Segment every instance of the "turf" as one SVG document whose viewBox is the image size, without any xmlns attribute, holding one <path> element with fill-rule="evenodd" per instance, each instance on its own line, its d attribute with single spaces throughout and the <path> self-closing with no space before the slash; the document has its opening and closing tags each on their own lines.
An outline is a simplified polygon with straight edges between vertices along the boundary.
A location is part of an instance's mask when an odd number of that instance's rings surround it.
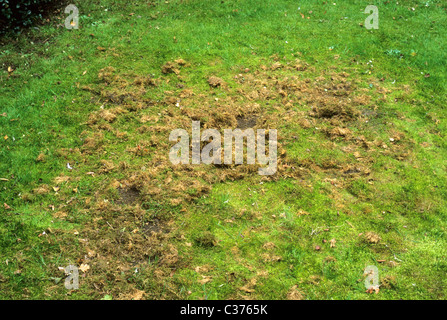
<svg viewBox="0 0 447 320">
<path fill-rule="evenodd" d="M 370 2 L 276 1 L 155 1 L 144 3 L 105 0 L 79 2 L 80 29 L 65 30 L 63 8 L 49 20 L 20 34 L 11 34 L 1 39 L 0 152 L 0 299 L 436 299 L 446 299 L 446 235 L 446 74 L 446 5 L 441 1 Z M 279 171 L 271 177 L 260 177 L 253 166 L 173 166 L 168 160 L 170 131 L 175 128 L 189 129 L 194 118 L 210 128 L 232 128 L 250 115 L 256 119 L 255 128 L 278 129 Z M 79 290 L 65 290 L 63 268 L 70 264 L 82 267 Z M 364 271 L 368 265 L 379 267 L 380 292 L 365 292 Z M 371 3 L 379 7 L 379 30 L 364 29 L 365 7 Z M 209 77 L 219 77 L 223 85 L 210 86 Z"/>
</svg>

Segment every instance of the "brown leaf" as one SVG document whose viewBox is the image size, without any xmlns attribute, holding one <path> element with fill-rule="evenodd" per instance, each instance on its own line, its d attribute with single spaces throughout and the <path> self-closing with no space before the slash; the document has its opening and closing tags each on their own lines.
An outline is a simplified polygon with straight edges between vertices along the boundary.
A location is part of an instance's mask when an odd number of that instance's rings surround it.
<svg viewBox="0 0 447 320">
<path fill-rule="evenodd" d="M 87 264 L 84 263 L 80 265 L 79 268 L 79 269 L 85 273 L 86 272 L 90 269 L 90 266 Z"/>
<path fill-rule="evenodd" d="M 145 294 L 145 292 L 141 290 L 138 290 L 138 289 L 131 295 L 131 299 L 134 300 L 141 300 Z"/>
<path fill-rule="evenodd" d="M 198 281 L 199 283 L 203 285 L 204 284 L 208 283 L 208 282 L 212 281 L 212 277 L 210 276 L 206 276 L 202 275 L 202 279 Z"/>
<path fill-rule="evenodd" d="M 380 289 L 378 287 L 376 288 L 372 287 L 368 289 L 367 288 L 366 293 L 373 294 L 371 293 L 375 293 L 375 294 L 379 293 Z"/>
<path fill-rule="evenodd" d="M 255 292 L 255 290 L 253 289 L 248 288 L 247 286 L 242 286 L 244 287 L 240 287 L 239 289 L 245 292 L 250 293 Z"/>
<path fill-rule="evenodd" d="M 336 240 L 335 239 L 331 239 L 330 242 L 330 246 L 331 248 L 335 247 Z"/>
</svg>

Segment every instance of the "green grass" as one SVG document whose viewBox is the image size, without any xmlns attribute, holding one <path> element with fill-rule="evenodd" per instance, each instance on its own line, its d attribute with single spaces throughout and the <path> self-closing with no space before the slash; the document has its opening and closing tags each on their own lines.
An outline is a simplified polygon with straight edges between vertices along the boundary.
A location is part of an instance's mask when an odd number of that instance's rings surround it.
<svg viewBox="0 0 447 320">
<path fill-rule="evenodd" d="M 284 299 L 295 284 L 306 299 L 445 299 L 447 187 L 446 182 L 446 54 L 446 5 L 441 1 L 369 2 L 359 1 L 327 2 L 274 0 L 263 3 L 256 1 L 153 1 L 153 5 L 104 0 L 79 2 L 80 29 L 70 31 L 58 26 L 65 16 L 20 34 L 1 39 L 0 74 L 0 115 L 0 179 L 0 205 L 0 299 L 99 299 L 110 293 L 115 299 L 135 289 L 146 291 L 146 298 L 224 299 L 235 298 Z M 78 263 L 85 252 L 82 241 L 83 229 L 91 224 L 96 214 L 85 204 L 86 198 L 103 199 L 96 192 L 105 190 L 109 199 L 119 199 L 115 189 L 107 190 L 110 181 L 128 178 L 126 170 L 91 176 L 84 173 L 100 170 L 100 159 L 129 162 L 133 168 L 142 167 L 158 149 L 153 146 L 146 158 L 133 156 L 124 150 L 140 144 L 140 137 L 133 134 L 139 125 L 138 116 L 131 113 L 121 116 L 114 125 L 117 130 L 130 132 L 126 141 L 110 132 L 104 132 L 104 153 L 85 155 L 78 152 L 89 132 L 88 118 L 104 101 L 80 87 L 99 86 L 98 71 L 111 65 L 122 78 L 151 75 L 172 79 L 150 90 L 144 97 L 154 101 L 165 99 L 166 91 L 176 91 L 176 75 L 162 75 L 161 68 L 166 62 L 182 58 L 192 65 L 180 73 L 187 87 L 222 100 L 232 92 L 210 91 L 206 80 L 211 74 L 223 78 L 231 89 L 238 88 L 233 77 L 246 67 L 253 71 L 273 63 L 273 54 L 284 64 L 298 58 L 310 65 L 305 77 L 327 76 L 332 72 L 347 71 L 354 82 L 374 98 L 367 108 L 377 113 L 369 122 L 347 123 L 354 135 L 392 145 L 389 139 L 394 132 L 403 136 L 392 153 L 375 146 L 373 151 L 360 150 L 363 157 L 371 157 L 370 174 L 349 178 L 340 173 L 309 169 L 301 179 L 281 179 L 261 183 L 260 177 L 216 183 L 210 193 L 183 205 L 187 212 L 165 203 L 149 200 L 142 206 L 149 221 L 155 217 L 175 221 L 175 231 L 170 243 L 175 245 L 183 262 L 169 278 L 167 273 L 159 279 L 157 257 L 142 265 L 140 273 L 122 272 L 123 281 L 117 282 L 106 277 L 109 271 L 91 270 L 85 274 L 107 279 L 100 289 L 81 283 L 78 291 L 68 292 L 61 281 L 56 284 L 54 278 L 64 277 L 57 268 Z M 323 131 L 334 127 L 325 121 L 320 128 L 303 128 L 293 121 L 284 121 L 277 130 L 285 139 L 288 157 L 298 164 L 311 163 L 321 167 L 333 162 L 339 168 L 356 161 L 353 155 L 342 150 L 352 144 L 341 137 L 331 141 Z M 367 265 L 377 265 L 381 279 L 393 277 L 391 287 L 382 286 L 379 294 L 366 294 L 363 282 L 363 271 Z M 363 12 L 367 4 L 377 4 L 380 13 L 379 30 L 367 30 L 359 26 L 367 16 Z M 54 178 L 64 174 L 80 179 L 60 184 L 61 191 L 53 192 Z M 382 238 L 378 244 L 367 243 L 359 233 L 375 232 Z M 381 101 L 376 83 L 391 90 L 386 101 Z M 162 114 L 164 106 L 157 104 L 146 112 L 151 115 Z M 216 245 L 202 245 L 204 232 L 215 239 Z M 45 183 L 50 191 L 40 195 L 32 190 Z M 66 219 L 54 219 L 53 214 L 58 211 L 68 212 Z M 45 162 L 35 161 L 40 153 L 45 154 Z M 265 243 L 274 243 L 274 248 L 264 248 Z M 331 239 L 336 239 L 335 247 L 328 246 Z M 298 110 L 309 110 L 306 103 Z M 8 77 L 8 67 L 15 71 Z M 301 209 L 309 215 L 298 215 Z M 273 108 L 262 106 L 274 114 Z"/>
</svg>

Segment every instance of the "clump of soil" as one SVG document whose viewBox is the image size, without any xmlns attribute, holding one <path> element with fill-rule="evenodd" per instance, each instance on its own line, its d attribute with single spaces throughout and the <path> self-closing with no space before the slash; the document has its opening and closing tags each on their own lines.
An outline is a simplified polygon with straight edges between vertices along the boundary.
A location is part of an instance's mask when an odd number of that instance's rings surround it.
<svg viewBox="0 0 447 320">
<path fill-rule="evenodd" d="M 379 243 L 381 239 L 381 237 L 377 234 L 373 232 L 367 232 L 364 236 L 365 240 L 370 243 L 375 244 Z"/>
<path fill-rule="evenodd" d="M 204 232 L 195 238 L 195 241 L 200 245 L 204 247 L 212 247 L 216 245 L 217 244 L 217 240 L 215 236 L 211 232 L 207 231 Z"/>
<path fill-rule="evenodd" d="M 143 228 L 143 233 L 149 235 L 152 233 L 157 233 L 162 232 L 164 231 L 161 223 L 159 219 L 154 219 L 154 220 L 150 222 L 146 222 Z"/>
<path fill-rule="evenodd" d="M 113 74 L 117 71 L 113 67 L 109 66 L 100 70 L 98 73 L 98 79 L 103 81 L 107 83 L 111 83 L 117 80 L 117 76 Z"/>
<path fill-rule="evenodd" d="M 50 187 L 48 185 L 44 184 L 42 184 L 42 185 L 34 189 L 33 188 L 33 193 L 39 195 L 45 194 L 49 192 L 50 192 Z"/>
<path fill-rule="evenodd" d="M 276 62 L 273 64 L 272 65 L 270 69 L 274 71 L 275 70 L 282 68 L 282 64 L 280 62 Z"/>
<path fill-rule="evenodd" d="M 115 169 L 115 165 L 114 165 L 113 161 L 103 159 L 103 160 L 100 161 L 102 166 L 100 170 L 99 169 L 99 173 L 107 173 L 113 171 Z"/>
<path fill-rule="evenodd" d="M 272 242 L 268 242 L 264 244 L 263 247 L 264 249 L 269 250 L 273 249 L 277 246 Z"/>
<path fill-rule="evenodd" d="M 37 162 L 44 162 L 45 160 L 45 154 L 41 153 L 40 153 L 36 159 Z"/>
<path fill-rule="evenodd" d="M 393 276 L 388 276 L 390 275 L 386 276 L 381 280 L 381 287 L 388 289 L 392 289 L 396 287 L 397 283 L 396 282 L 396 278 Z"/>
<path fill-rule="evenodd" d="M 169 61 L 165 63 L 162 67 L 162 73 L 167 74 L 172 73 L 176 73 L 174 74 L 178 75 L 180 74 L 180 70 L 179 68 L 186 65 L 186 61 L 182 59 L 178 59 L 173 62 Z"/>
<path fill-rule="evenodd" d="M 330 136 L 333 137 L 347 137 L 351 135 L 353 135 L 352 134 L 351 130 L 347 128 L 335 127 L 329 133 Z"/>
<path fill-rule="evenodd" d="M 215 76 L 212 76 L 208 78 L 208 82 L 210 86 L 215 88 L 216 87 L 220 87 L 224 85 L 225 83 L 222 79 Z"/>
<path fill-rule="evenodd" d="M 356 118 L 359 114 L 360 113 L 350 106 L 338 105 L 334 105 L 328 104 L 330 105 L 325 105 L 317 107 L 314 108 L 314 110 L 313 115 L 318 118 L 324 118 L 328 119 L 335 118 L 339 118 L 347 120 L 351 120 Z"/>
<path fill-rule="evenodd" d="M 312 123 L 307 119 L 306 118 L 302 118 L 298 120 L 298 123 L 302 128 L 307 129 L 312 127 Z"/>
<path fill-rule="evenodd" d="M 152 86 L 156 87 L 158 85 L 158 81 L 155 79 L 149 76 L 145 77 L 136 77 L 134 81 L 134 84 L 138 86 Z"/>
<path fill-rule="evenodd" d="M 186 61 L 184 59 L 178 58 L 180 59 L 175 59 L 177 60 L 173 61 L 179 65 L 183 66 L 186 65 Z"/>
</svg>

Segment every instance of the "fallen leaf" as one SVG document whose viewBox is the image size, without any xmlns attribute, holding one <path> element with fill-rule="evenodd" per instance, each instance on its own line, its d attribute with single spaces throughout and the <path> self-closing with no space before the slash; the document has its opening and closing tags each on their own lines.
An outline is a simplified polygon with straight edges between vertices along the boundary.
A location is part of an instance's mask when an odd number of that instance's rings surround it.
<svg viewBox="0 0 447 320">
<path fill-rule="evenodd" d="M 250 293 L 255 292 L 255 290 L 253 289 L 251 289 L 245 286 L 241 287 L 239 289 L 245 292 Z"/>
<path fill-rule="evenodd" d="M 80 265 L 79 268 L 79 269 L 85 273 L 86 272 L 90 269 L 90 266 L 88 264 L 84 264 L 84 263 Z"/>
<path fill-rule="evenodd" d="M 335 239 L 331 239 L 330 242 L 330 246 L 331 248 L 335 247 L 336 240 Z"/>
<path fill-rule="evenodd" d="M 194 268 L 195 272 L 199 273 L 208 272 L 209 270 L 208 266 L 204 265 L 206 266 L 197 266 L 195 269 Z"/>
<path fill-rule="evenodd" d="M 62 211 L 59 211 L 55 213 L 54 212 L 53 217 L 56 218 L 62 219 L 67 216 L 67 213 Z"/>
<path fill-rule="evenodd" d="M 304 298 L 304 297 L 303 293 L 299 290 L 297 285 L 293 285 L 289 290 L 287 294 L 287 299 L 290 300 L 303 300 Z"/>
<path fill-rule="evenodd" d="M 4 202 L 4 206 L 5 210 L 7 210 L 11 209 L 11 207 L 5 203 Z"/>
<path fill-rule="evenodd" d="M 201 285 L 202 283 L 202 285 L 207 283 L 211 281 L 212 279 L 212 277 L 210 276 L 206 276 L 202 275 L 202 279 L 198 281 Z"/>
<path fill-rule="evenodd" d="M 375 293 L 375 294 L 379 293 L 379 289 L 380 290 L 377 286 L 376 288 L 372 287 L 368 289 L 367 288 L 366 293 L 373 294 L 371 293 Z"/>
<path fill-rule="evenodd" d="M 145 293 L 144 291 L 140 290 L 137 289 L 132 295 L 131 298 L 133 300 L 141 300 L 143 297 Z"/>
<path fill-rule="evenodd" d="M 88 250 L 87 254 L 89 258 L 90 257 L 91 258 L 96 256 L 96 252 L 93 250 Z"/>
</svg>

